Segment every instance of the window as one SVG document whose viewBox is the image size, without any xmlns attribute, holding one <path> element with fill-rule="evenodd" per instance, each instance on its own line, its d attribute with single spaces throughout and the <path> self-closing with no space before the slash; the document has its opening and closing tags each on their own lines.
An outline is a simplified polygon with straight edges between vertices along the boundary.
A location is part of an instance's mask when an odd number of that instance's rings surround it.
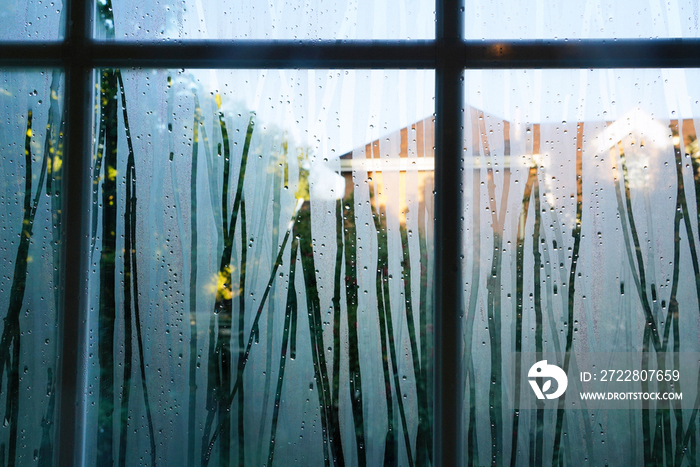
<svg viewBox="0 0 700 467">
<path fill-rule="evenodd" d="M 699 60 L 697 11 L 681 2 L 628 10 L 587 4 L 583 11 L 539 3 L 512 8 L 489 2 L 327 3 L 305 10 L 286 3 L 229 2 L 204 10 L 200 1 L 154 4 L 72 1 L 29 2 L 0 10 L 10 26 L 2 36 L 0 100 L 6 123 L 0 130 L 3 180 L 1 312 L 6 310 L 0 356 L 6 434 L 0 432 L 0 456 L 7 465 L 207 464 L 388 465 L 571 464 L 584 457 L 596 464 L 691 463 L 696 459 L 697 330 L 696 257 L 697 173 L 696 98 L 691 85 Z M 622 410 L 582 396 L 590 394 L 683 393 L 682 403 L 623 398 Z M 598 389 L 599 383 L 629 370 L 632 381 L 622 389 Z M 548 400 L 564 386 L 553 366 L 568 376 L 568 390 Z M 624 446 L 623 454 L 603 446 Z"/>
</svg>

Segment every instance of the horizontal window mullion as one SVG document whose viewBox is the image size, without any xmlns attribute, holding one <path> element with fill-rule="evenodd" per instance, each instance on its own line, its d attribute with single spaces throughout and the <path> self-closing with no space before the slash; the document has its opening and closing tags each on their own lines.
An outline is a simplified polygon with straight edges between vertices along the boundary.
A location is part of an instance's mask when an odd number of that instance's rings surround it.
<svg viewBox="0 0 700 467">
<path fill-rule="evenodd" d="M 700 66 L 700 39 L 633 40 L 619 40 L 477 41 L 443 43 L 436 41 L 349 41 L 345 42 L 237 41 L 187 41 L 152 44 L 121 42 L 87 42 L 83 44 L 57 43 L 0 43 L 0 66 L 18 67 L 55 66 L 68 65 L 77 61 L 86 67 L 235 68 L 436 68 L 438 58 L 460 63 L 468 69 L 529 68 L 669 68 Z"/>
<path fill-rule="evenodd" d="M 347 43 L 236 41 L 192 41 L 151 44 L 120 42 L 100 42 L 92 41 L 84 44 L 38 43 L 0 43 L 0 66 L 23 68 L 41 66 L 68 66 L 77 62 L 84 67 L 96 67 L 217 68 L 373 68 L 394 69 L 409 68 L 418 69 L 435 67 L 436 45 L 434 41 L 403 42 L 395 41 L 359 41 Z"/>
<path fill-rule="evenodd" d="M 188 42 L 158 44 L 94 43 L 92 53 L 94 66 L 101 67 L 148 66 L 186 68 L 386 68 L 433 68 L 435 64 L 435 41 L 405 42 L 385 42 L 369 41 L 344 43 L 330 42 L 286 42 L 238 41 L 192 41 Z"/>
<path fill-rule="evenodd" d="M 700 67 L 700 39 L 686 39 L 622 40 L 608 39 L 604 40 L 546 40 L 524 41 L 467 41 L 462 44 L 463 53 L 460 57 L 467 69 L 570 68 L 667 68 Z"/>
<path fill-rule="evenodd" d="M 63 56 L 63 43 L 59 41 L 46 43 L 30 42 L 15 43 L 13 42 L 0 42 L 0 66 L 14 68 L 33 68 L 40 67 L 44 68 L 59 67 L 64 65 Z"/>
</svg>

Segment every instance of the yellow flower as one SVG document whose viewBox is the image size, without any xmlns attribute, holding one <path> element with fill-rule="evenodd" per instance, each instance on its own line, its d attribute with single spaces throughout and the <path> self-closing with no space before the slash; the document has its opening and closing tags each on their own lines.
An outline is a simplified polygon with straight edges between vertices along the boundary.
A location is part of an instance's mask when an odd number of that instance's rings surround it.
<svg viewBox="0 0 700 467">
<path fill-rule="evenodd" d="M 231 300 L 234 296 L 234 292 L 232 288 L 231 277 L 231 267 L 227 266 L 224 270 L 214 274 L 209 282 L 205 287 L 206 293 L 216 294 L 216 301 Z M 240 291 L 236 290 L 236 297 Z"/>
<path fill-rule="evenodd" d="M 48 168 L 49 172 L 59 172 L 62 166 L 62 158 L 57 155 L 53 157 L 53 161 L 50 157 L 48 160 Z"/>
</svg>

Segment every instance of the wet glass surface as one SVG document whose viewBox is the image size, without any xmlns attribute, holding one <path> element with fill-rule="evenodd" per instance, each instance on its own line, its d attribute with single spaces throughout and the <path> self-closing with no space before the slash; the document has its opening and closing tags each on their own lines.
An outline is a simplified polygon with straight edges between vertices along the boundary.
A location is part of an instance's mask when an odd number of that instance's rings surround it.
<svg viewBox="0 0 700 467">
<path fill-rule="evenodd" d="M 640 1 L 625 0 L 612 2 L 593 1 L 569 2 L 565 1 L 537 0 L 533 2 L 511 2 L 500 0 L 467 0 L 465 7 L 465 38 L 470 39 L 519 40 L 524 39 L 601 39 L 608 38 L 631 39 L 682 38 L 697 38 L 700 34 L 700 6 L 694 0 Z"/>
<path fill-rule="evenodd" d="M 431 455 L 432 315 L 433 105 L 434 75 L 432 71 L 260 70 L 171 70 L 133 71 L 99 70 L 94 135 L 92 237 L 91 255 L 86 457 L 88 464 L 109 465 L 264 465 L 426 465 Z"/>
<path fill-rule="evenodd" d="M 39 0 L 35 1 L 25 0 L 18 1 L 5 1 L 0 4 L 0 22 L 3 26 L 0 30 L 0 41 L 49 41 L 62 39 L 65 31 L 63 9 L 63 2 L 59 0 Z"/>
<path fill-rule="evenodd" d="M 700 154 L 697 141 L 698 96 L 692 85 L 698 78 L 698 70 L 518 70 L 466 72 L 465 179 L 466 189 L 465 320 L 465 451 L 473 465 L 580 465 L 582 459 L 593 465 L 694 465 L 697 459 L 699 316 L 700 294 L 697 253 L 700 204 Z M 655 400 L 657 394 L 673 394 L 672 398 Z"/>
<path fill-rule="evenodd" d="M 57 70 L 37 70 L 17 71 L 1 70 L 0 75 L 0 114 L 4 116 L 0 129 L 0 293 L 1 336 L 0 341 L 0 416 L 3 421 L 0 431 L 0 465 L 49 465 L 53 457 L 57 395 L 57 312 L 60 300 L 59 278 L 61 238 L 60 234 L 63 163 L 63 74 Z"/>
<path fill-rule="evenodd" d="M 153 41 L 189 39 L 330 40 L 430 39 L 435 37 L 435 3 L 424 0 L 403 0 L 398 2 L 357 0 L 312 1 L 301 4 L 293 1 L 258 2 L 251 0 L 225 0 L 207 1 L 195 0 L 155 2 L 141 2 L 129 0 L 105 1 L 97 0 L 98 13 L 114 10 L 113 24 L 116 40 L 137 41 Z"/>
</svg>

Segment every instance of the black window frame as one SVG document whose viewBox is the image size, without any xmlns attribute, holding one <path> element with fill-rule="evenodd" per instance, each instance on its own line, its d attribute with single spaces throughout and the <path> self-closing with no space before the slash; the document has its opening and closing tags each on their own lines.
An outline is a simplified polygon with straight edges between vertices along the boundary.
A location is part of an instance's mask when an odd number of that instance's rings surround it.
<svg viewBox="0 0 700 467">
<path fill-rule="evenodd" d="M 57 428 L 58 465 L 82 465 L 83 398 L 86 358 L 86 328 L 90 187 L 85 184 L 91 163 L 90 136 L 92 71 L 99 67 L 198 68 L 261 68 L 434 69 L 436 74 L 435 109 L 435 251 L 434 340 L 435 391 L 434 396 L 434 466 L 464 465 L 462 447 L 463 369 L 462 319 L 463 315 L 461 256 L 463 250 L 461 220 L 464 208 L 462 180 L 464 69 L 621 68 L 677 68 L 700 67 L 700 39 L 672 39 L 489 41 L 465 41 L 464 31 L 464 0 L 436 0 L 436 39 L 424 41 L 261 41 L 241 40 L 173 41 L 161 43 L 99 42 L 92 38 L 93 0 L 64 0 L 67 33 L 62 41 L 0 42 L 0 68 L 58 67 L 65 71 L 65 107 L 68 139 L 66 152 L 62 271 L 62 306 L 59 331 L 60 399 Z"/>
</svg>

